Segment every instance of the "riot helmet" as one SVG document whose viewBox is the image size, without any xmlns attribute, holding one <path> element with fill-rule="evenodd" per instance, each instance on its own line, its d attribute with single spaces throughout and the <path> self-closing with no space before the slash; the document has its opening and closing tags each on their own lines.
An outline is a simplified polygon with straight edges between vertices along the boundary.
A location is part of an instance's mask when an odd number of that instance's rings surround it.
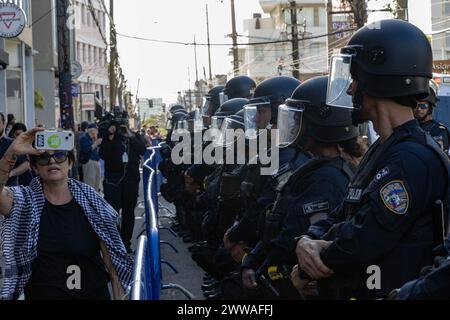
<svg viewBox="0 0 450 320">
<path fill-rule="evenodd" d="M 437 84 L 434 80 L 430 80 L 429 84 L 430 88 L 429 89 L 430 91 L 427 97 L 418 101 L 417 104 L 416 108 L 414 110 L 414 115 L 416 119 L 420 121 L 420 122 L 425 121 L 428 116 L 432 115 L 434 108 L 436 108 L 438 101 L 439 103 L 438 92 L 438 86 Z"/>
<path fill-rule="evenodd" d="M 214 142 L 216 147 L 229 147 L 233 144 L 240 140 L 245 138 L 244 129 L 245 131 L 244 118 L 244 111 L 240 110 L 235 114 L 227 117 L 223 120 L 218 137 Z"/>
<path fill-rule="evenodd" d="M 432 53 L 431 46 L 427 37 L 420 29 L 410 23 L 401 20 L 389 19 L 369 24 L 357 31 L 351 38 L 347 46 L 341 49 L 341 53 L 332 57 L 327 99 L 327 105 L 348 108 L 354 110 L 354 123 L 362 123 L 358 112 L 361 108 L 364 94 L 377 98 L 390 98 L 400 104 L 414 108 L 418 99 L 425 98 L 429 92 L 429 81 L 432 77 Z M 348 91 L 353 81 L 357 83 L 353 96 L 348 95 Z"/>
<path fill-rule="evenodd" d="M 253 95 L 254 91 L 256 87 L 256 84 L 254 80 L 247 76 L 237 76 L 228 81 L 226 85 L 221 99 L 222 105 L 225 101 L 236 98 L 244 98 L 251 99 Z"/>
<path fill-rule="evenodd" d="M 215 115 L 212 118 L 212 126 L 216 126 L 220 129 L 222 125 L 223 120 L 227 117 L 235 114 L 244 108 L 244 106 L 248 104 L 250 100 L 243 98 L 235 98 L 225 102 L 217 111 Z"/>
<path fill-rule="evenodd" d="M 320 76 L 308 80 L 299 86 L 294 92 L 291 98 L 286 100 L 285 104 L 279 106 L 279 113 L 278 117 L 279 129 L 278 144 L 280 148 L 286 147 L 296 143 L 302 146 L 311 138 L 322 143 L 339 143 L 358 137 L 358 131 L 356 127 L 352 125 L 352 117 L 350 109 L 330 106 L 326 104 L 328 81 L 328 76 Z"/>
<path fill-rule="evenodd" d="M 244 107 L 245 113 L 245 130 L 248 139 L 255 139 L 258 135 L 258 130 L 268 129 L 272 125 L 277 123 L 278 111 L 278 106 L 284 103 L 286 99 L 290 98 L 295 89 L 300 85 L 300 81 L 294 78 L 285 76 L 278 76 L 264 81 L 256 87 L 254 95 L 247 106 Z"/>
<path fill-rule="evenodd" d="M 173 105 L 169 110 L 170 114 L 172 114 L 176 112 L 181 110 L 185 110 L 185 107 L 181 105 L 176 104 L 178 105 Z"/>
<path fill-rule="evenodd" d="M 211 89 L 205 97 L 204 96 L 203 103 L 201 108 L 201 112 L 203 117 L 203 123 L 204 127 L 209 127 L 211 124 L 211 118 L 217 111 L 221 104 L 220 101 L 220 95 L 224 89 L 226 87 L 222 86 L 215 86 L 215 87 Z"/>
</svg>

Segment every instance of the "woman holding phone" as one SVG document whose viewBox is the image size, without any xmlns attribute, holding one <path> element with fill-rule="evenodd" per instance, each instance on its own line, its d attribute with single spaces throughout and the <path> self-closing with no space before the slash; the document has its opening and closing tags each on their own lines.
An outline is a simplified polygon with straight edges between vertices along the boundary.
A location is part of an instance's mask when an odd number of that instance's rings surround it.
<svg viewBox="0 0 450 320">
<path fill-rule="evenodd" d="M 0 214 L 6 217 L 1 232 L 1 240 L 6 264 L 4 284 L 0 295 L 0 299 L 18 299 L 23 292 L 26 300 L 100 300 L 111 299 L 107 284 L 111 282 L 114 299 L 122 299 L 131 281 L 133 264 L 126 251 L 116 227 L 117 214 L 111 206 L 89 186 L 75 180 L 69 179 L 69 171 L 74 162 L 73 151 L 52 151 L 38 150 L 33 147 L 36 134 L 45 130 L 38 127 L 17 137 L 0 161 Z M 37 176 L 28 187 L 23 186 L 9 188 L 5 187 L 9 173 L 17 158 L 22 155 L 29 155 L 32 168 Z"/>
</svg>

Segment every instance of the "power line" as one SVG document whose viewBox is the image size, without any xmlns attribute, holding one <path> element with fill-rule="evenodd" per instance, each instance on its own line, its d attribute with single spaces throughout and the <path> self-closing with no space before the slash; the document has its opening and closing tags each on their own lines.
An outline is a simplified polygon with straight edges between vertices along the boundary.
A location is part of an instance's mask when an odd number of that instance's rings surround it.
<svg viewBox="0 0 450 320">
<path fill-rule="evenodd" d="M 127 35 L 117 32 L 117 35 L 126 38 L 137 40 L 152 42 L 168 44 L 182 45 L 187 46 L 195 46 L 193 45 L 202 46 L 208 46 L 208 43 L 195 43 L 189 42 L 175 41 L 156 39 L 147 38 L 136 36 Z M 349 29 L 345 29 L 336 31 L 331 33 L 314 36 L 309 37 L 305 37 L 298 40 L 301 41 L 310 40 L 319 38 L 326 37 L 337 34 L 356 30 L 356 28 L 351 28 Z M 237 46 L 244 46 L 261 45 L 268 44 L 285 43 L 293 41 L 289 39 L 290 40 L 281 40 L 260 42 L 244 43 L 238 43 Z M 231 46 L 231 43 L 211 43 L 210 46 Z"/>
<path fill-rule="evenodd" d="M 34 26 L 34 25 L 42 20 L 50 14 L 56 9 L 56 7 L 52 7 L 51 9 L 38 18 L 33 22 L 30 24 L 30 28 Z"/>
</svg>

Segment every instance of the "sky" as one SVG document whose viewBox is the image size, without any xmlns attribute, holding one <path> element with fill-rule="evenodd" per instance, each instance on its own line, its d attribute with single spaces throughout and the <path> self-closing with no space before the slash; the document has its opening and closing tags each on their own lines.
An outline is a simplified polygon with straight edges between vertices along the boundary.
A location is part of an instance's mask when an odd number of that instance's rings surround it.
<svg viewBox="0 0 450 320">
<path fill-rule="evenodd" d="M 115 19 L 117 32 L 122 34 L 146 38 L 186 42 L 193 42 L 195 34 L 197 43 L 207 43 L 206 24 L 206 3 L 209 7 L 210 37 L 211 43 L 231 43 L 231 39 L 226 37 L 231 31 L 231 11 L 230 0 L 115 0 Z M 193 87 L 196 78 L 195 69 L 194 46 L 155 43 L 125 38 L 118 35 L 118 48 L 121 66 L 128 81 L 127 86 L 133 94 L 137 94 L 138 80 L 140 79 L 138 98 L 155 98 L 162 97 L 167 104 L 175 102 L 177 97 L 177 92 Z M 243 34 L 243 20 L 252 18 L 253 13 L 263 13 L 258 0 L 235 0 L 237 33 Z M 232 71 L 231 59 L 228 55 L 230 47 L 212 46 L 211 50 L 213 74 L 228 74 Z M 198 77 L 203 79 L 203 67 L 209 76 L 207 46 L 197 46 L 198 66 Z M 389 2 L 389 0 L 371 0 L 376 2 L 378 6 Z M 188 79 L 188 67 L 190 71 L 190 83 Z"/>
<path fill-rule="evenodd" d="M 115 17 L 117 31 L 123 34 L 149 38 L 187 42 L 193 42 L 195 34 L 197 43 L 207 43 L 206 22 L 206 2 L 209 8 L 210 36 L 211 43 L 231 43 L 231 39 L 224 37 L 231 32 L 231 11 L 230 0 L 195 0 L 173 0 L 169 1 L 143 0 L 115 0 Z M 140 79 L 140 86 L 138 96 L 142 98 L 151 98 L 162 97 L 166 103 L 176 102 L 177 92 L 189 88 L 188 73 L 189 66 L 192 89 L 196 78 L 195 69 L 194 46 L 164 44 L 128 39 L 118 36 L 118 47 L 121 65 L 128 81 L 128 87 L 136 94 L 138 79 Z M 243 20 L 252 17 L 253 13 L 262 12 L 258 0 L 235 0 L 237 32 L 242 33 Z M 230 47 L 211 47 L 213 74 L 227 74 L 232 68 L 228 54 Z M 198 66 L 199 79 L 203 78 L 203 66 L 209 76 L 207 46 L 197 46 Z"/>
</svg>

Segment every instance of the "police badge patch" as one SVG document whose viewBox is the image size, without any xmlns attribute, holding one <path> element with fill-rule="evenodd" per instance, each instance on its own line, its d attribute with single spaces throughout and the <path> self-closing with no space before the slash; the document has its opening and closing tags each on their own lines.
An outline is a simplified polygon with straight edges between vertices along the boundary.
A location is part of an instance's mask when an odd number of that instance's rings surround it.
<svg viewBox="0 0 450 320">
<path fill-rule="evenodd" d="M 409 208 L 409 195 L 407 191 L 403 181 L 399 180 L 395 180 L 390 182 L 383 187 L 380 191 L 380 195 L 383 202 L 386 207 L 392 212 L 401 215 L 405 214 Z"/>
</svg>

